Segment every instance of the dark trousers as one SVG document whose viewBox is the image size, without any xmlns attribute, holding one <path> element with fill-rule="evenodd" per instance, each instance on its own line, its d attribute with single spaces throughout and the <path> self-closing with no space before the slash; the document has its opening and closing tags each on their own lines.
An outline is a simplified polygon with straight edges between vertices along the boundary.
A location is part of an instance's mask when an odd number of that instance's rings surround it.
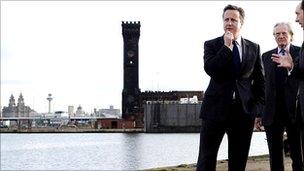
<svg viewBox="0 0 304 171">
<path fill-rule="evenodd" d="M 302 110 L 300 104 L 299 100 L 298 99 L 297 110 L 297 121 L 299 125 L 301 134 L 301 146 L 302 150 L 301 148 L 302 152 L 301 150 L 302 154 L 302 159 L 304 163 L 304 120 L 302 116 L 301 111 Z"/>
<path fill-rule="evenodd" d="M 302 146 L 301 143 L 300 128 L 299 124 L 295 123 L 292 123 L 288 122 L 284 124 L 282 123 L 278 123 L 275 119 L 273 124 L 269 126 L 265 126 L 265 129 L 266 133 L 269 152 L 270 158 L 270 165 L 271 171 L 284 171 L 284 166 L 283 139 L 283 135 L 286 128 L 286 130 L 287 136 L 290 149 L 290 156 L 292 160 L 292 165 L 293 171 L 303 171 Z"/>
<path fill-rule="evenodd" d="M 206 119 L 203 122 L 200 135 L 200 143 L 198 160 L 197 165 L 197 171 L 216 171 L 217 154 L 222 140 L 225 133 L 227 134 L 228 140 L 228 171 L 245 171 L 249 150 L 252 134 L 254 123 L 254 119 L 248 115 L 243 112 L 242 108 L 240 103 L 233 103 L 227 118 L 225 122 L 218 122 Z"/>
</svg>

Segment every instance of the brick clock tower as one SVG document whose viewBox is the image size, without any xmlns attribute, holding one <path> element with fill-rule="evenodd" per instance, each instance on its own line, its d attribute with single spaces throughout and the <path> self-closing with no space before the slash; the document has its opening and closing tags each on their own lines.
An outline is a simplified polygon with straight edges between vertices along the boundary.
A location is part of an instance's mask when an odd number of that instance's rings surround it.
<svg viewBox="0 0 304 171">
<path fill-rule="evenodd" d="M 138 45 L 140 34 L 140 22 L 130 22 L 122 22 L 122 32 L 124 44 L 123 55 L 123 81 L 122 104 L 122 119 L 136 119 L 136 115 L 137 115 L 140 109 L 140 101 L 139 99 L 140 95 L 139 82 L 139 74 L 138 67 L 139 69 L 138 50 Z"/>
</svg>

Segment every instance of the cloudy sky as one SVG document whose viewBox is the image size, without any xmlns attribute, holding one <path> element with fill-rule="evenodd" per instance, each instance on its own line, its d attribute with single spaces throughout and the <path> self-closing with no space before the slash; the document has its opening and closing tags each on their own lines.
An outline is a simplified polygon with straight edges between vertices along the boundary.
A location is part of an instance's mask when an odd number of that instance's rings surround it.
<svg viewBox="0 0 304 171">
<path fill-rule="evenodd" d="M 293 44 L 300 45 L 303 39 L 303 32 L 301 28 L 295 21 L 295 8 L 299 1 L 189 1 L 99 1 L 1 1 L 1 106 L 7 106 L 12 93 L 16 100 L 21 92 L 24 96 L 25 103 L 39 112 L 48 112 L 47 94 L 52 93 L 54 98 L 52 106 L 54 110 L 67 110 L 67 106 L 72 105 L 76 107 L 80 104 L 86 112 L 91 112 L 95 108 L 108 108 L 110 104 L 117 108 L 121 108 L 121 96 L 123 85 L 123 45 L 121 21 L 141 21 L 141 34 L 139 42 L 139 84 L 141 91 L 151 90 L 156 91 L 187 90 L 205 90 L 210 79 L 203 69 L 203 45 L 204 41 L 223 35 L 222 18 L 222 9 L 228 4 L 238 5 L 244 8 L 246 15 L 242 33 L 242 36 L 260 44 L 262 52 L 272 49 L 276 45 L 272 34 L 273 24 L 283 21 L 291 23 L 295 33 Z"/>
</svg>

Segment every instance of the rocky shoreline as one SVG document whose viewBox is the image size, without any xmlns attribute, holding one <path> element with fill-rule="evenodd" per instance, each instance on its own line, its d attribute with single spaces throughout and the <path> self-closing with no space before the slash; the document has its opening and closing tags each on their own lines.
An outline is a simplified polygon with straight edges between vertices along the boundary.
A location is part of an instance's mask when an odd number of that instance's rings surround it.
<svg viewBox="0 0 304 171">
<path fill-rule="evenodd" d="M 270 170 L 269 161 L 269 156 L 267 155 L 263 155 L 259 156 L 255 156 L 249 157 L 247 162 L 246 171 L 268 171 Z M 148 169 L 146 170 L 155 171 L 195 171 L 196 169 L 196 164 L 183 164 L 176 166 L 162 167 L 158 168 Z M 217 162 L 217 171 L 227 171 L 228 160 L 221 160 Z M 291 165 L 291 161 L 290 157 L 286 157 L 285 160 L 285 171 L 292 171 Z"/>
</svg>

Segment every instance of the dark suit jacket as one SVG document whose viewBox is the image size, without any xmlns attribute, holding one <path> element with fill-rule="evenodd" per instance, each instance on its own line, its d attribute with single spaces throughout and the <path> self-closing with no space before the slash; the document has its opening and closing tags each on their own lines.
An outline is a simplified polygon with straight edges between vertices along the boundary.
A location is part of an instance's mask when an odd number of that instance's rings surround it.
<svg viewBox="0 0 304 171">
<path fill-rule="evenodd" d="M 275 113 L 279 112 L 280 111 L 276 111 L 276 95 L 284 92 L 276 92 L 276 83 L 275 74 L 276 76 L 275 70 L 277 66 L 278 65 L 274 63 L 271 58 L 272 54 L 277 54 L 277 48 L 274 49 L 264 53 L 262 56 L 263 64 L 264 64 L 265 78 L 265 106 L 264 111 L 262 117 L 263 124 L 264 126 L 268 126 L 272 124 Z M 292 72 L 291 75 L 287 76 L 287 79 L 285 83 L 284 88 L 285 93 L 284 95 L 285 99 L 285 103 L 287 110 L 287 115 L 288 115 L 291 122 L 295 122 L 296 118 L 296 100 L 298 88 L 298 82 L 295 77 L 295 76 Z M 289 50 L 291 54 L 291 56 L 295 59 L 296 56 L 298 56 L 301 47 L 290 45 L 290 49 Z M 286 71 L 287 73 L 287 68 Z"/>
<path fill-rule="evenodd" d="M 242 44 L 242 57 L 241 72 L 240 76 L 235 76 L 233 70 L 232 51 L 224 45 L 224 41 L 223 36 L 204 42 L 204 68 L 207 74 L 211 77 L 209 85 L 205 92 L 201 112 L 201 118 L 205 119 L 209 119 L 217 121 L 224 121 L 229 113 L 232 101 L 233 94 L 233 90 L 236 85 L 241 101 L 244 112 L 253 117 L 262 111 L 262 106 L 264 103 L 264 82 L 263 70 L 260 55 L 260 50 L 259 45 L 242 38 L 241 42 Z"/>
<path fill-rule="evenodd" d="M 295 60 L 294 70 L 291 72 L 295 74 L 299 81 L 299 86 L 298 97 L 299 103 L 301 110 L 301 115 L 304 122 L 304 69 L 302 65 L 300 68 L 300 62 L 304 63 L 304 42 L 303 42 L 299 55 Z"/>
</svg>

